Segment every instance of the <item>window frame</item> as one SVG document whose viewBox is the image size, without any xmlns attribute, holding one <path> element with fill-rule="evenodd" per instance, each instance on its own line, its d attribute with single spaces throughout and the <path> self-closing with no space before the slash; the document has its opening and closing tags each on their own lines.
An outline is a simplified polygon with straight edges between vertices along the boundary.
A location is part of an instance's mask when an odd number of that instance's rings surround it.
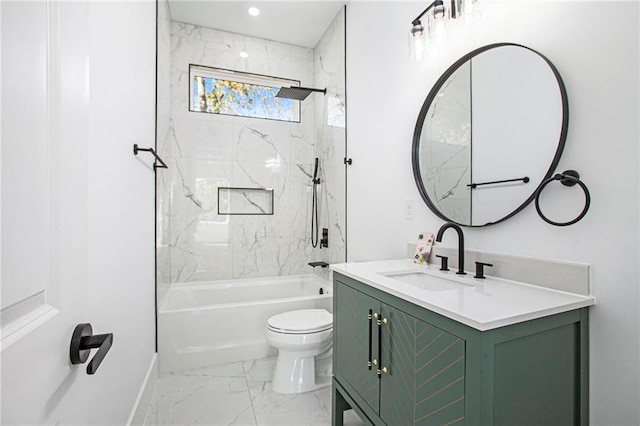
<svg viewBox="0 0 640 426">
<path fill-rule="evenodd" d="M 276 88 L 288 86 L 300 87 L 301 83 L 300 80 L 296 80 L 273 76 L 226 69 L 194 64 L 189 64 L 189 78 L 188 111 L 192 113 L 197 113 L 208 114 L 216 116 L 220 115 L 243 118 L 259 119 L 283 122 L 296 123 L 301 123 L 301 102 L 297 100 L 292 100 L 293 104 L 293 119 L 291 120 L 265 117 L 212 112 L 202 111 L 197 111 L 193 109 L 194 95 L 194 77 L 200 77 L 209 78 L 259 86 Z"/>
</svg>

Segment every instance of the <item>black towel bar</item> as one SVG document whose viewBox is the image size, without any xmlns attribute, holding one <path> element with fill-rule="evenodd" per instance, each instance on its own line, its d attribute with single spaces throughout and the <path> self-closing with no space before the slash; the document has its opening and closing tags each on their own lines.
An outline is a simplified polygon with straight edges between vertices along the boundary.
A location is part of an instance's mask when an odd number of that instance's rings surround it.
<svg viewBox="0 0 640 426">
<path fill-rule="evenodd" d="M 522 178 L 518 178 L 503 180 L 494 181 L 478 183 L 472 183 L 467 185 L 467 187 L 472 187 L 470 188 L 474 189 L 479 186 L 496 184 L 514 182 L 521 181 L 527 184 L 530 180 L 530 178 L 526 176 Z"/>
<path fill-rule="evenodd" d="M 151 152 L 155 159 L 156 160 L 153 165 L 155 171 L 158 168 L 163 168 L 167 169 L 168 167 L 167 166 L 164 162 L 157 154 L 153 148 L 140 148 L 137 144 L 133 144 L 133 151 L 134 155 L 137 155 L 139 151 Z M 157 163 L 159 162 L 160 164 Z"/>
</svg>

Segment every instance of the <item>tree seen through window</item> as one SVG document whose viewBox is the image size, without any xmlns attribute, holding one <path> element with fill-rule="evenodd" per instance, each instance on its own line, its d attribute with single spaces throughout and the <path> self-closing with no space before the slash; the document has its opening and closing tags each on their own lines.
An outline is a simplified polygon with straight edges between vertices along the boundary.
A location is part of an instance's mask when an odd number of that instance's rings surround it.
<svg viewBox="0 0 640 426">
<path fill-rule="evenodd" d="M 191 111 L 219 114 L 271 119 L 285 121 L 298 121 L 299 111 L 299 102 L 291 99 L 277 98 L 276 94 L 281 86 L 285 86 L 291 85 L 292 80 L 283 80 L 280 86 L 271 86 L 249 82 L 236 81 L 205 74 L 214 74 L 203 67 L 192 67 L 191 73 L 192 81 Z M 269 77 L 260 76 L 261 79 L 269 79 Z M 241 73 L 232 72 L 238 75 L 242 77 Z"/>
</svg>

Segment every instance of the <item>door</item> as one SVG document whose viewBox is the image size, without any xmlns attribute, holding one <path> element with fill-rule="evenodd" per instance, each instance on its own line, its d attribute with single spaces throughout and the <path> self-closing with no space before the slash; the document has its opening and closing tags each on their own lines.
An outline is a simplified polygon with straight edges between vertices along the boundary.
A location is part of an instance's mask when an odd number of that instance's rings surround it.
<svg viewBox="0 0 640 426">
<path fill-rule="evenodd" d="M 369 367 L 368 363 L 377 357 L 378 327 L 373 315 L 380 312 L 380 302 L 375 299 L 337 281 L 335 282 L 334 297 L 335 306 L 334 313 L 335 352 L 334 374 L 338 377 L 346 380 L 377 414 L 378 413 L 379 403 L 379 380 L 376 372 L 377 368 L 377 361 Z"/>
<path fill-rule="evenodd" d="M 380 393 L 380 417 L 388 424 L 397 424 L 410 425 L 451 424 L 464 420 L 465 396 L 465 342 L 459 338 L 389 305 L 382 304 L 382 317 L 386 319 L 381 336 L 381 364 L 386 373 L 381 376 Z"/>
<path fill-rule="evenodd" d="M 112 2 L 4 1 L 0 2 L 2 57 L 2 143 L 1 290 L 2 424 L 126 424 L 154 356 L 154 223 L 154 178 L 149 159 L 133 157 L 132 144 L 154 145 L 155 5 L 151 2 Z M 94 375 L 86 374 L 86 365 L 71 365 L 69 353 L 70 338 L 77 323 L 92 323 L 95 334 L 114 333 L 114 344 Z"/>
</svg>

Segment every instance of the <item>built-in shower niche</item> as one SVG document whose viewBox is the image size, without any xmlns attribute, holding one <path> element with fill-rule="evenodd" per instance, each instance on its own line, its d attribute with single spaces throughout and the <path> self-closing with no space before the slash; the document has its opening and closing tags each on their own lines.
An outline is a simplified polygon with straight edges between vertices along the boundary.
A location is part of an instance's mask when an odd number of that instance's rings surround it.
<svg viewBox="0 0 640 426">
<path fill-rule="evenodd" d="M 274 215 L 274 190 L 266 188 L 248 188 L 226 187 L 218 187 L 218 215 Z"/>
</svg>

